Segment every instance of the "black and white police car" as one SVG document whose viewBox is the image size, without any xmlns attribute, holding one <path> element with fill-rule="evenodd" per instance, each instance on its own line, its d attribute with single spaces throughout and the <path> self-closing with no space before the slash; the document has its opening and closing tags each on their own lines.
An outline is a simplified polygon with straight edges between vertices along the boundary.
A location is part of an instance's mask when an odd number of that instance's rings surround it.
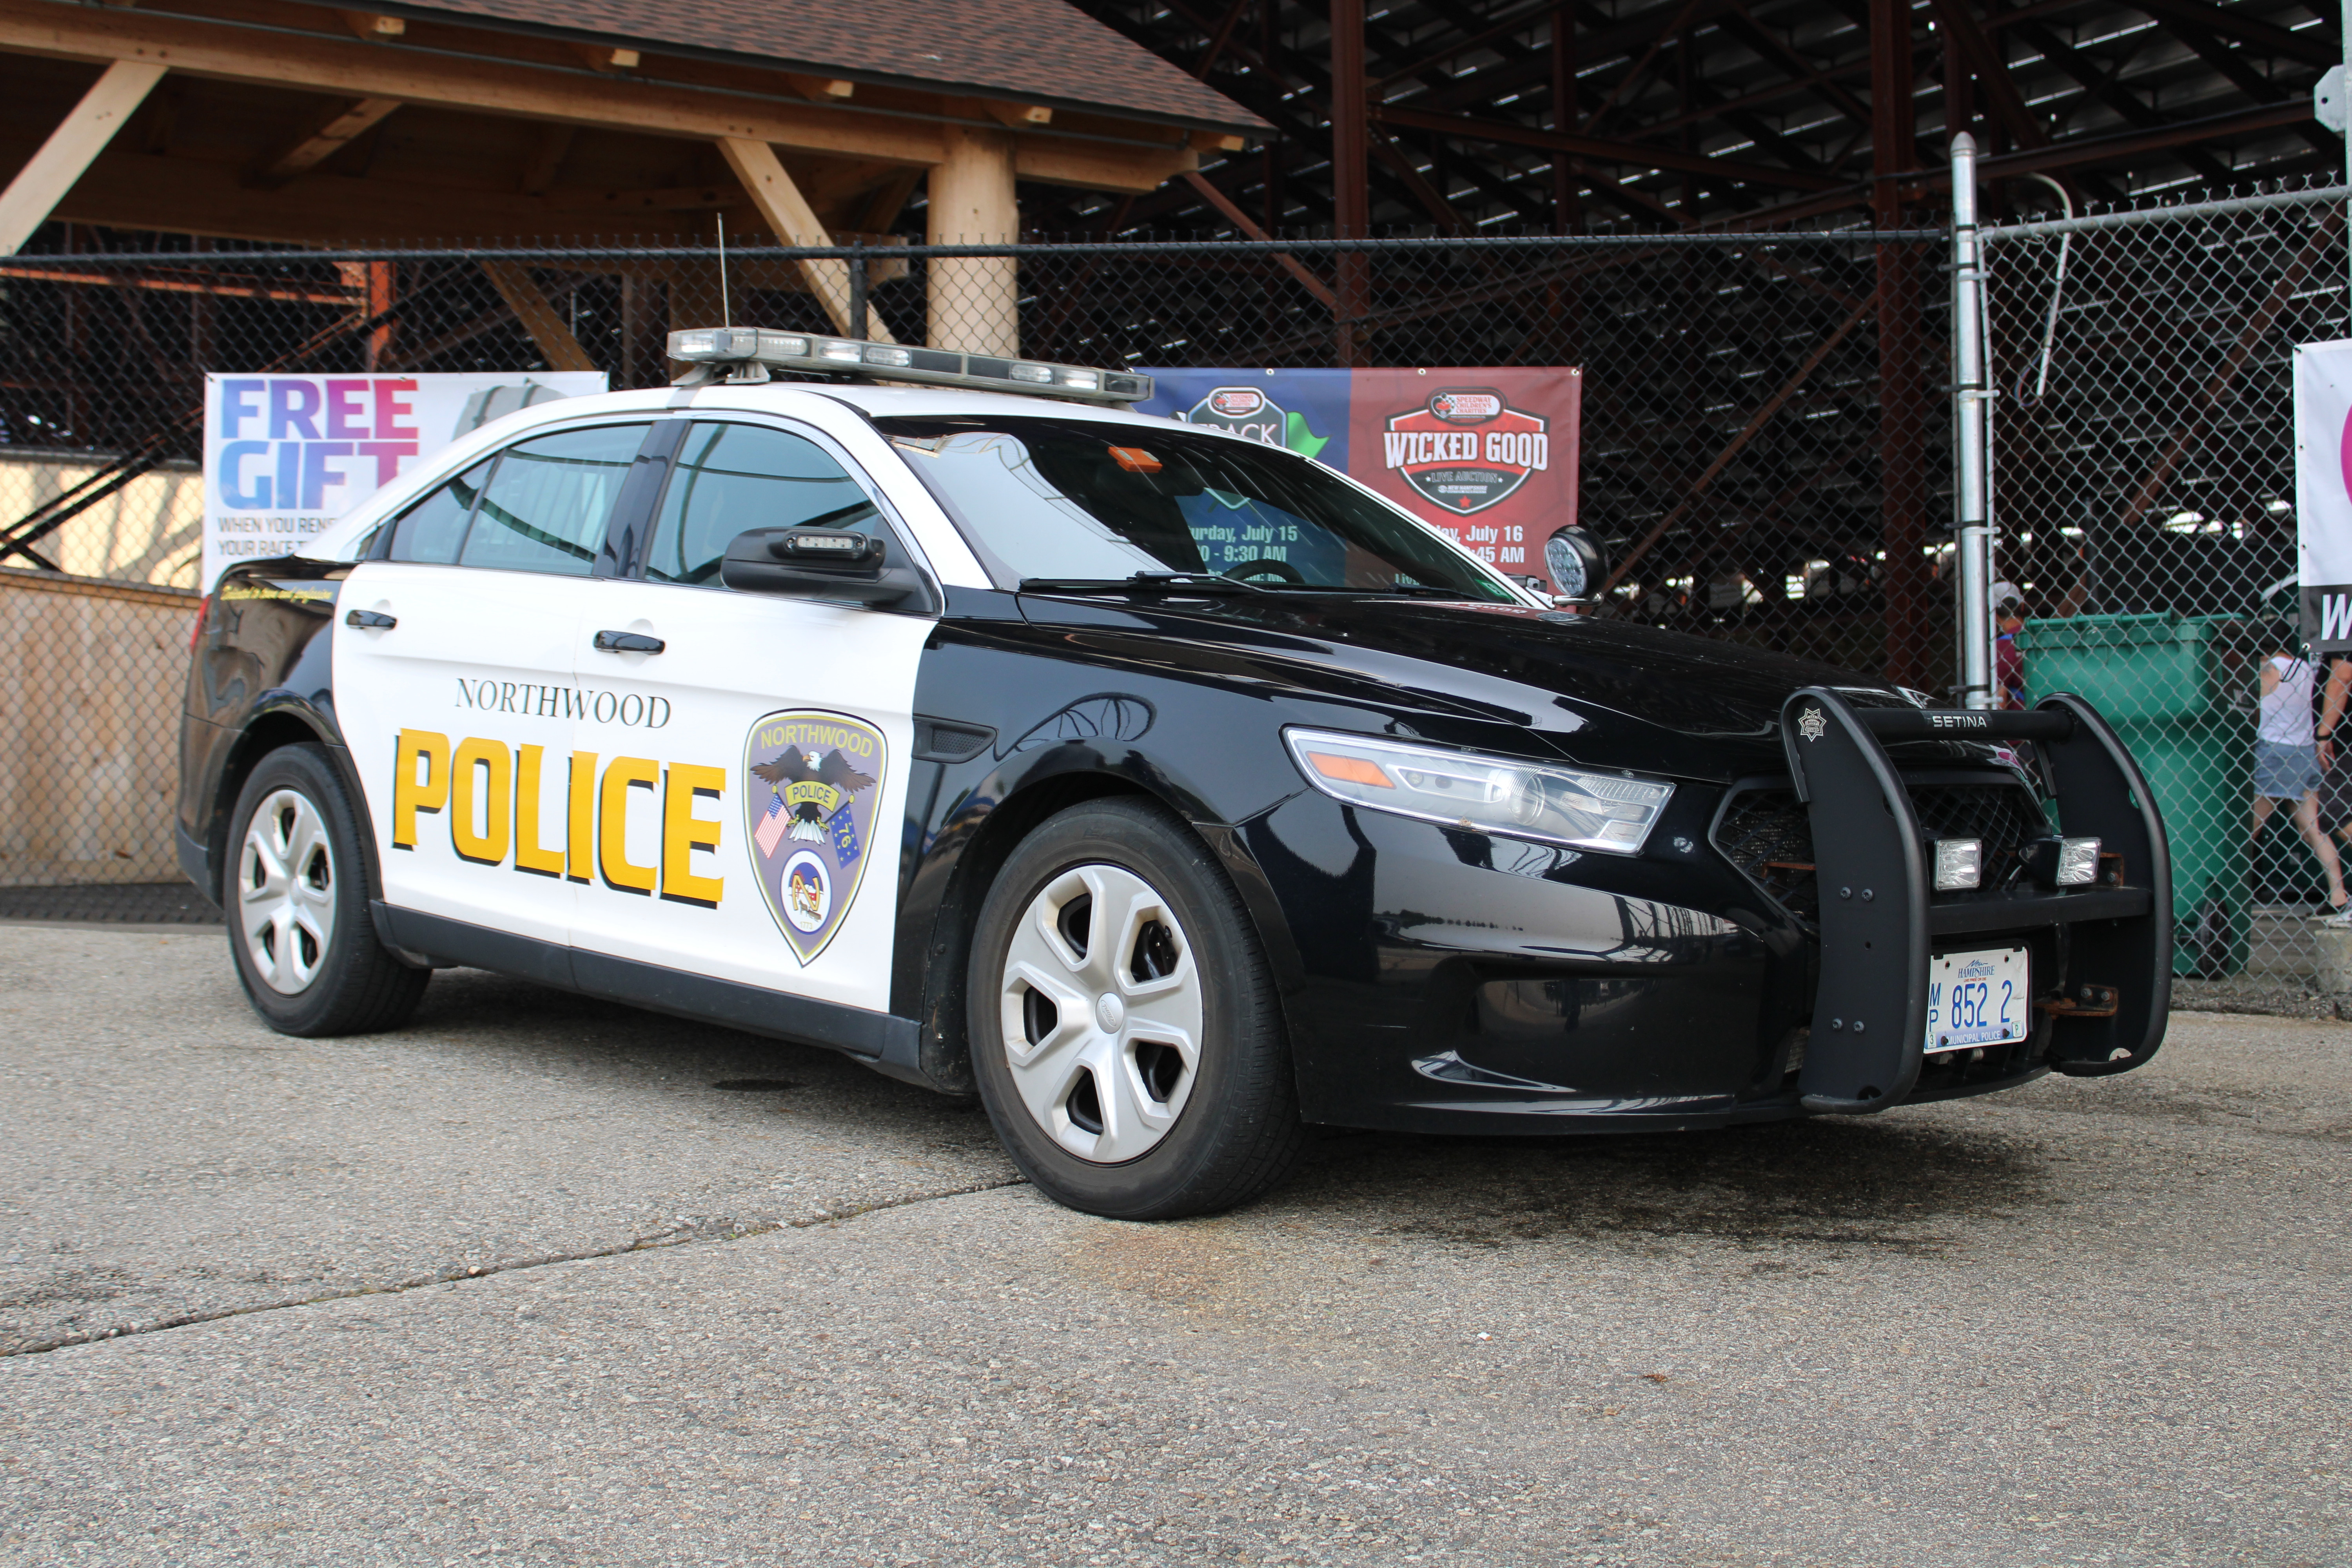
<svg viewBox="0 0 2352 1568">
<path fill-rule="evenodd" d="M 667 1013 L 840 1050 L 907 1081 L 982 1099 L 1021 1169 L 1059 1201 L 1108 1216 L 1169 1217 L 1245 1202 L 1280 1178 L 1313 1123 L 1472 1133 L 1681 1129 L 1889 1107 L 2137 1066 L 2156 1051 L 2167 1020 L 2172 934 L 2165 837 L 2144 782 L 2105 723 L 2072 697 L 2016 715 L 1938 710 L 1872 678 L 1560 608 L 1328 468 L 1248 439 L 1123 410 L 1150 394 L 1146 375 L 744 329 L 676 333 L 677 387 L 552 402 L 500 419 L 384 490 L 296 556 L 237 565 L 216 586 L 196 633 L 184 725 L 177 846 L 185 872 L 226 910 L 238 976 L 271 1027 L 310 1037 L 397 1026 L 439 966 L 474 965 Z"/>
</svg>

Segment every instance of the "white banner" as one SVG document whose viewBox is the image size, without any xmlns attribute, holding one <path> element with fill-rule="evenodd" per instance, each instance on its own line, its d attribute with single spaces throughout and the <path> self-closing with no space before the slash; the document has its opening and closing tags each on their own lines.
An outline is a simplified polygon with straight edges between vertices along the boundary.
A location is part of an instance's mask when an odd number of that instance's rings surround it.
<svg viewBox="0 0 2352 1568">
<path fill-rule="evenodd" d="M 205 510 L 201 588 L 210 592 L 223 570 L 237 560 L 289 554 L 394 478 L 493 419 L 535 403 L 608 390 L 604 373 L 482 373 L 334 375 L 206 375 L 204 452 Z"/>
<path fill-rule="evenodd" d="M 2295 477 L 2302 631 L 2315 650 L 2352 649 L 2352 341 L 2295 346 L 2292 356 L 2296 451 Z"/>
</svg>

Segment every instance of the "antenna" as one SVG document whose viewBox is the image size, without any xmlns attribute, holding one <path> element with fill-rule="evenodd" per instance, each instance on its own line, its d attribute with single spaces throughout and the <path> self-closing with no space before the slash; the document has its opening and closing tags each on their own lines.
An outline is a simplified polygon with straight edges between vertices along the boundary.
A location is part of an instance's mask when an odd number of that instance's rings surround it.
<svg viewBox="0 0 2352 1568">
<path fill-rule="evenodd" d="M 730 303 L 723 214 L 716 215 L 718 241 L 718 259 L 722 296 L 722 326 L 731 327 L 731 307 Z"/>
</svg>

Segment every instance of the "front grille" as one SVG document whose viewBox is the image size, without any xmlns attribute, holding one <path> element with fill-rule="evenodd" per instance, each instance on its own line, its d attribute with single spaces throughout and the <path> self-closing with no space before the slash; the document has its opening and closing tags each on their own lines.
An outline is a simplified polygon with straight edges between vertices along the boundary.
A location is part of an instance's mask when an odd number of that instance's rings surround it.
<svg viewBox="0 0 2352 1568">
<path fill-rule="evenodd" d="M 1767 785 L 1739 789 L 1726 802 L 1713 833 L 1719 850 L 1774 895 L 1790 913 L 1807 921 L 1819 918 L 1818 893 L 1811 869 L 1814 858 L 1809 812 L 1789 786 Z M 1987 886 L 1998 885 L 2018 863 L 2014 852 L 2028 841 L 2052 833 L 2036 797 L 2023 784 L 2007 780 L 1955 780 L 1948 777 L 1908 780 L 1914 810 L 1926 838 L 1974 837 L 1984 843 Z"/>
<path fill-rule="evenodd" d="M 1818 917 L 1818 898 L 1811 868 L 1814 859 L 1809 813 L 1790 788 L 1764 787 L 1742 791 L 1732 796 L 1718 817 L 1714 837 L 1717 848 L 1769 890 L 1793 914 L 1808 921 Z"/>
</svg>

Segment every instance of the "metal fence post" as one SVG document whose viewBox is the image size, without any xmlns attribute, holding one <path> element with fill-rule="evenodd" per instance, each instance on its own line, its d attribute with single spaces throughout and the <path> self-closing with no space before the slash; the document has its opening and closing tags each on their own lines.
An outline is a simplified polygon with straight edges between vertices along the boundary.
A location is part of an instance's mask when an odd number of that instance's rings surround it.
<svg viewBox="0 0 2352 1568">
<path fill-rule="evenodd" d="M 848 294 L 846 311 L 848 319 L 846 336 L 854 340 L 864 340 L 868 336 L 868 276 L 867 260 L 861 245 L 847 258 Z"/>
<path fill-rule="evenodd" d="M 1977 710 L 1997 707 L 1992 678 L 1992 640 L 1989 603 L 1990 556 L 1988 402 L 1990 395 L 1985 351 L 1982 256 L 1977 221 L 1976 143 L 1965 132 L 1952 140 L 1953 285 L 1952 319 L 1954 379 L 1956 552 L 1958 578 L 1957 644 L 1960 654 L 1961 705 Z"/>
</svg>

